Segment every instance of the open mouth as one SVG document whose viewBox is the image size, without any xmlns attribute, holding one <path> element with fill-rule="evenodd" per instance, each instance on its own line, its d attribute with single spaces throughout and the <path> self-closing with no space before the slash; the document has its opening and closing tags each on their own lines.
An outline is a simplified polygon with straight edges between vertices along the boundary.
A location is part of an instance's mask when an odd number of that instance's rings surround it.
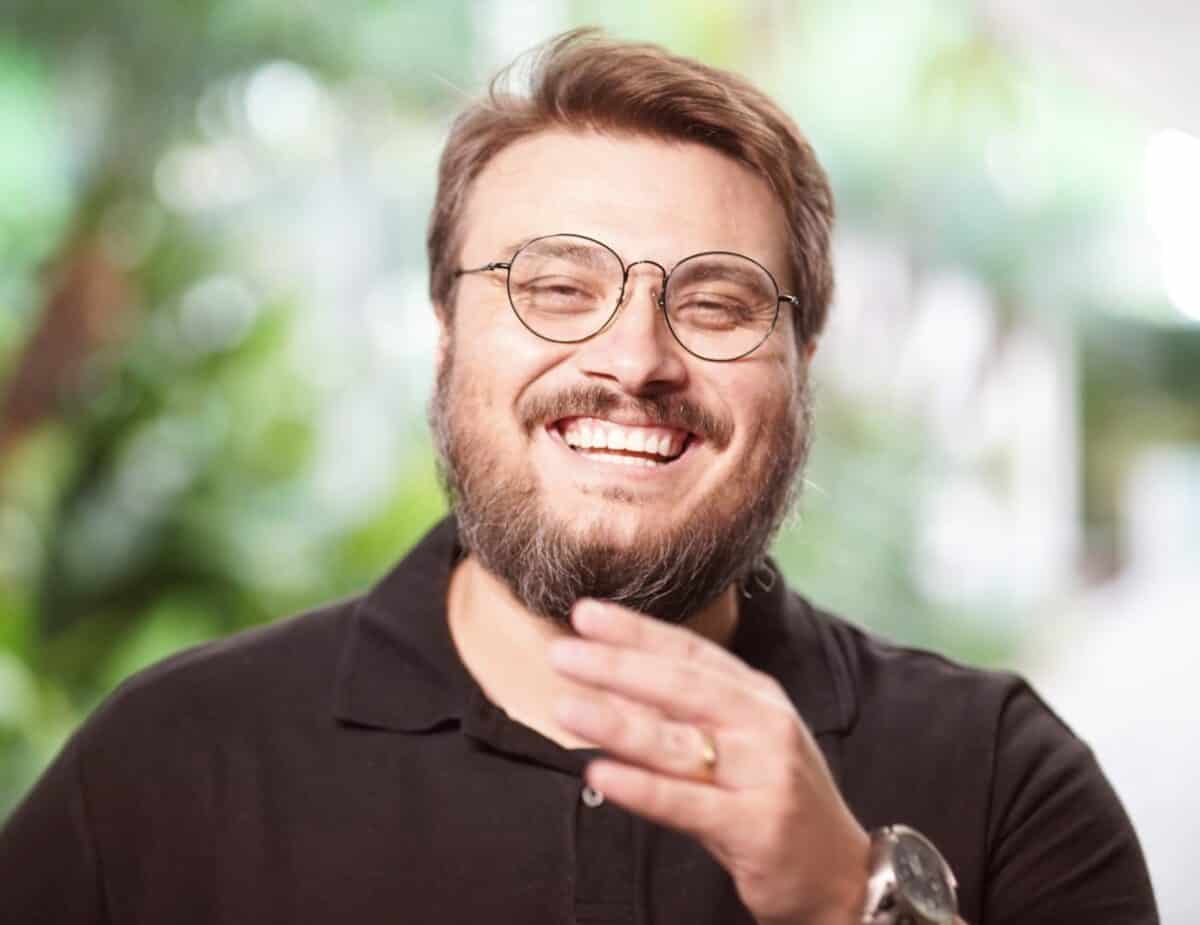
<svg viewBox="0 0 1200 925">
<path fill-rule="evenodd" d="M 571 450 L 592 459 L 643 467 L 654 468 L 668 465 L 681 457 L 696 441 L 695 434 L 675 428 L 623 425 L 595 418 L 576 417 L 561 419 L 550 426 Z"/>
</svg>

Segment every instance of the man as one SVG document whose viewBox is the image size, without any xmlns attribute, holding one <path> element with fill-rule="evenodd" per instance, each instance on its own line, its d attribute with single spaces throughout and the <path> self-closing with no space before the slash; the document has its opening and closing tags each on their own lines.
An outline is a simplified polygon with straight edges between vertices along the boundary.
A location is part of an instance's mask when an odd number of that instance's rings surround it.
<svg viewBox="0 0 1200 925">
<path fill-rule="evenodd" d="M 978 672 L 873 639 L 784 589 L 764 552 L 785 511 L 807 447 L 807 373 L 830 300 L 831 192 L 811 150 L 789 118 L 741 79 L 647 46 L 614 43 L 589 33 L 565 35 L 539 50 L 527 96 L 496 89 L 455 123 L 443 157 L 429 240 L 432 292 L 441 332 L 432 419 L 456 516 L 439 526 L 367 596 L 180 655 L 126 683 L 67 746 L 0 837 L 0 905 L 16 922 L 388 922 L 989 923 L 1153 923 L 1157 916 L 1135 834 L 1090 754 L 1016 677 Z"/>
</svg>

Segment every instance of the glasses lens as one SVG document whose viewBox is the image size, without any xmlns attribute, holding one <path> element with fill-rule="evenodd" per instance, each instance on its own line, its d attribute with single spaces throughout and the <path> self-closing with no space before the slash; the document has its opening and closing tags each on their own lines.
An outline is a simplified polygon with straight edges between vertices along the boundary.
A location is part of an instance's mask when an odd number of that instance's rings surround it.
<svg viewBox="0 0 1200 925">
<path fill-rule="evenodd" d="M 558 235 L 534 240 L 519 251 L 512 263 L 509 275 L 509 294 L 514 310 L 528 328 L 543 338 L 564 342 L 577 341 L 591 336 L 601 329 L 618 304 L 624 274 L 619 259 L 608 249 L 587 239 L 571 235 Z"/>
<path fill-rule="evenodd" d="M 742 356 L 761 344 L 773 328 L 778 310 L 779 296 L 776 285 L 765 269 L 749 258 L 724 254 L 710 254 L 690 258 L 677 265 L 672 271 L 665 297 L 668 322 L 680 343 L 696 355 L 713 360 L 733 359 Z"/>
</svg>

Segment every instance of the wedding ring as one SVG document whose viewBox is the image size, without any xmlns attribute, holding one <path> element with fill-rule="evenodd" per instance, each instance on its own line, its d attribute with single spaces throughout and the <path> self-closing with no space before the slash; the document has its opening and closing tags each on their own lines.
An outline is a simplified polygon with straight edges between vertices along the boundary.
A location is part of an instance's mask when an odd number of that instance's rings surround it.
<svg viewBox="0 0 1200 925">
<path fill-rule="evenodd" d="M 709 780 L 714 779 L 718 760 L 718 755 L 716 743 L 714 737 L 704 730 L 697 728 L 697 733 L 700 739 L 700 757 L 703 769 L 704 777 Z"/>
</svg>

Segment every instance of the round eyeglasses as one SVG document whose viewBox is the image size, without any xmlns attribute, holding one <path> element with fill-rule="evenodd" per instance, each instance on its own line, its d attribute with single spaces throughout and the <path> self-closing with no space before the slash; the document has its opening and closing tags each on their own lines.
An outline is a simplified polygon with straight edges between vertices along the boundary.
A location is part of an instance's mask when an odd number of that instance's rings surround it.
<svg viewBox="0 0 1200 925">
<path fill-rule="evenodd" d="M 623 303 L 630 269 L 644 263 L 655 267 L 664 275 L 657 302 L 675 339 L 687 352 L 701 359 L 719 362 L 733 361 L 749 355 L 770 336 L 778 320 L 780 302 L 800 307 L 797 296 L 781 293 L 772 274 L 757 261 L 737 253 L 713 250 L 684 258 L 669 271 L 655 261 L 643 260 L 626 265 L 615 251 L 598 240 L 575 234 L 556 234 L 535 238 L 520 246 L 509 261 L 456 269 L 454 276 L 500 270 L 507 272 L 507 294 L 515 315 L 530 332 L 547 341 L 566 344 L 582 342 L 600 333 L 611 323 Z"/>
</svg>

